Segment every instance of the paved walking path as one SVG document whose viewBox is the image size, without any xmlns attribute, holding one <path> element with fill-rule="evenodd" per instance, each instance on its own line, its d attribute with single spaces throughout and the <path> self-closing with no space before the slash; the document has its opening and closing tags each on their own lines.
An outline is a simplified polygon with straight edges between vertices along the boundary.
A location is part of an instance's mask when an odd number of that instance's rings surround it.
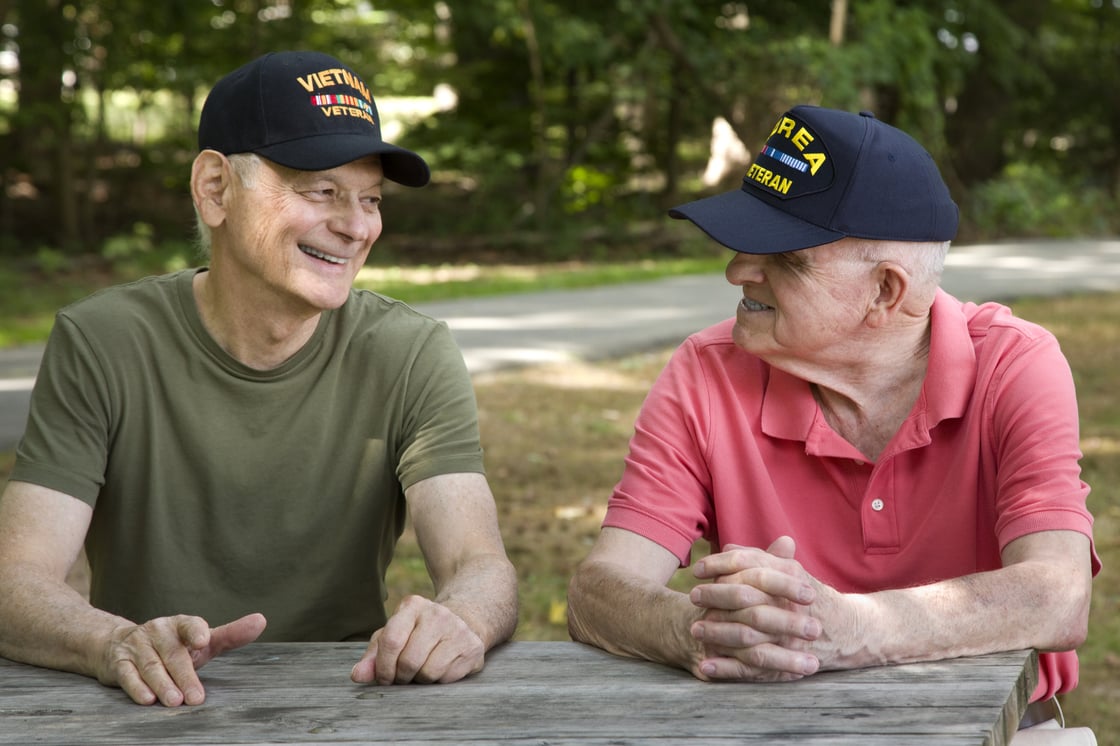
<svg viewBox="0 0 1120 746">
<path fill-rule="evenodd" d="M 731 316 L 741 295 L 719 275 L 696 275 L 642 283 L 417 305 L 424 313 L 446 320 L 458 341 L 470 370 L 475 373 L 522 365 L 613 357 L 680 342 L 690 333 Z M 1010 300 L 1018 297 L 1088 291 L 1120 291 L 1120 239 L 1016 242 L 954 247 L 949 254 L 942 286 L 963 300 Z M 38 346 L 0 352 L 0 451 L 12 449 L 25 425 L 28 399 L 41 352 Z"/>
</svg>

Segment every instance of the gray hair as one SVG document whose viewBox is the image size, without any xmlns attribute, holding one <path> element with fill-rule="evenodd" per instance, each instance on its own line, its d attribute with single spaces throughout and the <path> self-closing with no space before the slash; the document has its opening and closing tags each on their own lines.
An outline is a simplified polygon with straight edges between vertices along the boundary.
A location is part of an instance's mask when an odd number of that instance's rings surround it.
<svg viewBox="0 0 1120 746">
<path fill-rule="evenodd" d="M 855 258 L 874 263 L 886 260 L 897 262 L 903 266 L 917 285 L 934 287 L 940 284 L 947 255 L 951 242 L 921 242 L 862 240 L 853 249 Z"/>
<path fill-rule="evenodd" d="M 240 153 L 226 156 L 232 170 L 243 187 L 250 190 L 256 187 L 259 170 L 263 162 L 260 156 L 253 153 Z M 205 260 L 209 258 L 211 247 L 211 229 L 202 219 L 197 207 L 195 205 L 196 247 L 199 257 Z"/>
</svg>

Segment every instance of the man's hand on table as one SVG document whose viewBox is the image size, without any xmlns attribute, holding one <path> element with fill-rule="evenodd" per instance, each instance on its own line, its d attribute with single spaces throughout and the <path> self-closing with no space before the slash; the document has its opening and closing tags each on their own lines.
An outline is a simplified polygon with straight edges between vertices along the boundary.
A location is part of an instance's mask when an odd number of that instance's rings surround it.
<svg viewBox="0 0 1120 746">
<path fill-rule="evenodd" d="M 365 653 L 352 670 L 351 679 L 358 683 L 396 684 L 409 683 L 450 683 L 480 671 L 484 665 L 485 646 L 481 638 L 457 615 L 445 606 L 420 596 L 407 596 L 384 627 L 374 633 Z"/>
<path fill-rule="evenodd" d="M 120 687 L 137 703 L 147 705 L 157 702 L 170 707 L 201 704 L 205 699 L 205 691 L 196 673 L 197 669 L 224 652 L 243 646 L 257 639 L 267 624 L 264 615 L 250 614 L 214 629 L 201 617 L 183 615 L 157 618 L 140 625 L 120 627 L 113 632 L 105 649 L 102 672 L 97 678 L 103 684 Z"/>
<path fill-rule="evenodd" d="M 695 667 L 698 677 L 713 680 L 780 681 L 795 680 L 819 671 L 821 662 L 812 644 L 821 639 L 824 631 L 821 620 L 814 616 L 814 605 L 828 589 L 810 576 L 793 557 L 795 549 L 793 539 L 781 537 L 766 550 L 728 545 L 722 551 L 698 561 L 695 572 L 698 578 L 714 581 L 692 589 L 690 596 L 693 604 L 706 610 L 701 619 L 692 625 L 691 634 L 703 644 L 706 655 Z"/>
</svg>

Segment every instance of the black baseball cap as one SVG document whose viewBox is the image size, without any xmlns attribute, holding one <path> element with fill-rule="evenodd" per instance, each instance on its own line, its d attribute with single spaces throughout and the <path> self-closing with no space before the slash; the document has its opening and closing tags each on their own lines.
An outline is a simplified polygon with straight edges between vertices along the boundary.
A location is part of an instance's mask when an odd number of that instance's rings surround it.
<svg viewBox="0 0 1120 746">
<path fill-rule="evenodd" d="M 718 242 L 736 251 L 753 254 L 783 253 L 834 242 L 846 237 L 923 242 L 950 241 L 957 233 L 959 212 L 930 154 L 908 134 L 875 118 L 870 112 L 853 113 L 802 104 L 782 115 L 744 177 L 741 189 L 694 201 L 669 210 L 670 217 L 690 220 Z"/>
<path fill-rule="evenodd" d="M 286 167 L 301 170 L 328 170 L 372 154 L 379 154 L 386 179 L 417 188 L 428 183 L 431 170 L 418 154 L 384 142 L 374 98 L 360 77 L 332 56 L 307 50 L 268 53 L 226 75 L 214 85 L 205 102 L 199 123 L 199 147 L 226 154 L 254 153 Z"/>
</svg>

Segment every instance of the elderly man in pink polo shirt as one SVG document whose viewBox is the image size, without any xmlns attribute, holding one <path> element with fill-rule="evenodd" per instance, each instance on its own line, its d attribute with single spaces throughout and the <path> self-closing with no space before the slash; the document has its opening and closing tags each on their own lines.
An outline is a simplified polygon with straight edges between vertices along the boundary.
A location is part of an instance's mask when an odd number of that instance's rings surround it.
<svg viewBox="0 0 1120 746">
<path fill-rule="evenodd" d="M 1077 686 L 1077 647 L 1086 636 L 1092 577 L 1099 571 L 1079 466 L 1078 410 L 1070 369 L 1053 335 L 999 305 L 962 303 L 938 288 L 946 252 L 957 229 L 958 211 L 930 155 L 911 137 L 871 116 L 800 105 L 780 118 L 739 189 L 672 209 L 734 252 L 725 277 L 743 291 L 734 318 L 693 335 L 678 349 L 651 391 L 636 424 L 624 472 L 611 497 L 600 537 L 572 580 L 568 605 L 572 637 L 613 652 L 681 666 L 703 680 L 792 681 L 824 670 L 938 659 L 1023 648 L 1040 649 L 1039 684 L 1022 727 L 1095 742 L 1089 729 L 1053 730 L 1060 718 L 1056 696 Z M 694 563 L 695 576 L 711 581 L 684 595 L 665 586 L 700 537 L 708 540 L 714 552 Z"/>
</svg>

